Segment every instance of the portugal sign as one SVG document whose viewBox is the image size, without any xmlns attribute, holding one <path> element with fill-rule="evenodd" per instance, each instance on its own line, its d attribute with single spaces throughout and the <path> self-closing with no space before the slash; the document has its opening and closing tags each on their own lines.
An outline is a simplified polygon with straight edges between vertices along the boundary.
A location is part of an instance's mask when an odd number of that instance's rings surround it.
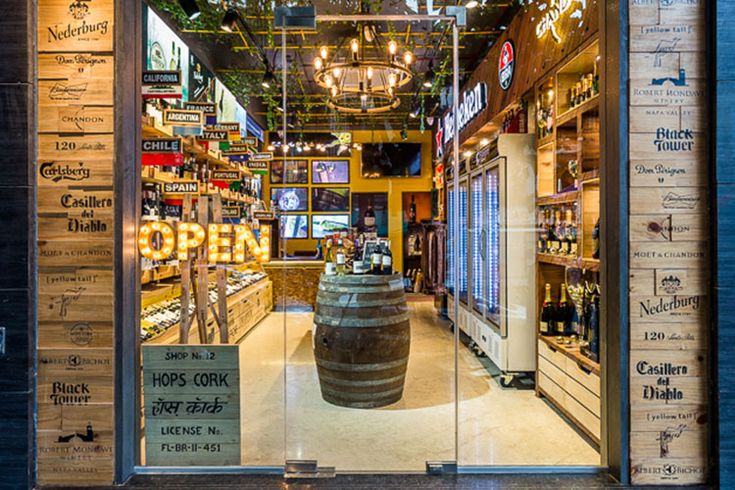
<svg viewBox="0 0 735 490">
<path fill-rule="evenodd" d="M 500 88 L 506 91 L 510 88 L 513 80 L 515 65 L 515 52 L 513 43 L 509 39 L 503 43 L 500 52 L 498 67 L 498 76 Z"/>
</svg>

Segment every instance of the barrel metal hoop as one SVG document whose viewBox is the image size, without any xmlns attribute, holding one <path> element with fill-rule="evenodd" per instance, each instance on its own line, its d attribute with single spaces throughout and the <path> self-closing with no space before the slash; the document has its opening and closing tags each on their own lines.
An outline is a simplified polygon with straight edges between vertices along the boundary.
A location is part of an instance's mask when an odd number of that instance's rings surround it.
<svg viewBox="0 0 735 490">
<path fill-rule="evenodd" d="M 330 317 L 318 314 L 314 314 L 314 323 L 334 327 L 356 328 L 369 327 L 380 327 L 399 324 L 404 322 L 408 322 L 410 313 L 406 312 L 388 317 L 383 317 L 375 319 L 341 318 Z"/>
<path fill-rule="evenodd" d="M 392 384 L 398 382 L 403 382 L 405 377 L 405 373 L 393 377 L 371 380 L 352 380 L 328 376 L 323 373 L 319 377 L 322 382 L 334 385 L 344 386 L 367 387 Z M 341 371 L 345 373 L 350 371 Z"/>
<path fill-rule="evenodd" d="M 317 358 L 316 361 L 317 365 L 329 370 L 338 371 L 366 372 L 387 370 L 404 365 L 407 365 L 408 361 L 408 357 L 404 357 L 397 360 L 380 363 L 364 363 L 360 364 L 350 363 L 344 363 L 333 361 L 329 361 Z"/>
<path fill-rule="evenodd" d="M 364 393 L 339 391 L 331 389 L 322 385 L 321 389 L 324 394 L 328 394 L 340 399 L 347 401 L 351 404 L 353 400 L 373 400 L 377 403 L 380 403 L 380 399 L 393 396 L 402 392 L 404 387 L 400 386 L 392 389 L 379 392 L 370 392 Z"/>
<path fill-rule="evenodd" d="M 329 300 L 322 297 L 317 297 L 317 305 L 323 304 L 321 305 L 336 307 L 344 307 L 357 308 L 389 305 L 404 304 L 406 302 L 405 297 L 401 297 L 390 299 L 382 299 L 370 301 L 361 300 L 357 300 L 354 294 L 345 294 L 335 301 Z"/>
</svg>

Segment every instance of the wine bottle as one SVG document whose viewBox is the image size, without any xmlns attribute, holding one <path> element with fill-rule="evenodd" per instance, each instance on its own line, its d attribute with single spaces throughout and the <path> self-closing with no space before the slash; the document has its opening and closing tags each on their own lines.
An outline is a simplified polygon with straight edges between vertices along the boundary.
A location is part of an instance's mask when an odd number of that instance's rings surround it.
<svg viewBox="0 0 735 490">
<path fill-rule="evenodd" d="M 416 216 L 417 210 L 416 212 L 415 196 L 413 193 L 411 196 L 411 202 L 409 208 L 409 223 L 411 224 L 415 224 L 416 222 Z"/>
<path fill-rule="evenodd" d="M 598 218 L 592 232 L 593 245 L 593 249 L 592 258 L 599 259 L 600 255 L 600 221 L 598 216 Z"/>
<path fill-rule="evenodd" d="M 557 319 L 556 326 L 558 335 L 572 335 L 573 333 L 571 324 L 573 307 L 567 300 L 566 289 L 566 284 L 562 283 L 560 286 L 560 294 L 557 309 Z"/>
<path fill-rule="evenodd" d="M 369 201 L 367 208 L 363 216 L 363 224 L 366 232 L 371 232 L 375 231 L 376 219 L 375 213 L 373 207 L 372 201 Z"/>
<path fill-rule="evenodd" d="M 325 266 L 325 275 L 335 275 L 336 271 L 333 254 L 333 244 L 330 238 L 326 243 Z"/>
<path fill-rule="evenodd" d="M 383 243 L 382 260 L 382 264 L 381 273 L 384 275 L 390 275 L 393 273 L 392 266 L 392 255 L 389 247 L 387 243 Z"/>
<path fill-rule="evenodd" d="M 537 231 L 538 237 L 537 243 L 538 253 L 545 253 L 547 249 L 546 235 L 544 217 L 544 212 L 543 210 L 539 212 L 538 217 Z"/>
<path fill-rule="evenodd" d="M 568 255 L 570 251 L 570 242 L 566 233 L 567 229 L 567 225 L 569 217 L 569 214 L 565 213 L 565 219 L 563 222 L 561 218 L 562 214 L 562 210 L 559 210 L 557 219 L 557 234 L 559 238 L 560 242 L 560 253 L 564 255 Z"/>
<path fill-rule="evenodd" d="M 339 239 L 337 243 L 337 246 L 335 254 L 336 271 L 337 275 L 345 275 L 346 263 L 346 251 L 344 247 L 343 240 Z"/>
<path fill-rule="evenodd" d="M 569 242 L 569 254 L 575 256 L 576 256 L 578 252 L 577 235 L 577 226 L 576 221 L 574 218 L 572 209 L 567 209 L 567 238 Z"/>
<path fill-rule="evenodd" d="M 173 40 L 171 44 L 172 48 L 171 53 L 171 58 L 169 62 L 169 70 L 172 71 L 176 70 L 176 48 L 175 43 Z"/>
<path fill-rule="evenodd" d="M 540 331 L 542 335 L 555 335 L 555 320 L 556 312 L 551 297 L 551 285 L 547 282 L 545 285 L 545 296 L 541 311 L 540 320 Z"/>
<path fill-rule="evenodd" d="M 548 212 L 549 219 L 547 225 L 548 236 L 547 240 L 548 252 L 554 254 L 559 253 L 560 249 L 560 237 L 556 233 L 556 228 L 557 228 L 555 220 L 556 218 L 556 214 L 551 208 Z"/>
<path fill-rule="evenodd" d="M 374 275 L 380 275 L 382 271 L 382 252 L 380 246 L 381 245 L 377 245 L 373 251 L 371 255 L 370 268 L 370 273 Z"/>
</svg>

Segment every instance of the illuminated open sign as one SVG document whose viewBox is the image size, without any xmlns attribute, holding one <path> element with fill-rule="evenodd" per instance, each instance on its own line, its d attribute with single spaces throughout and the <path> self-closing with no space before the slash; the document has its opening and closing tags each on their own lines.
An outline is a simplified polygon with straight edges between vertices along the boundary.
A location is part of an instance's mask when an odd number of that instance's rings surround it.
<svg viewBox="0 0 735 490">
<path fill-rule="evenodd" d="M 246 258 L 246 250 L 250 251 L 259 263 L 270 262 L 270 226 L 260 225 L 260 241 L 257 240 L 249 226 L 242 224 L 237 225 L 229 224 L 209 224 L 206 229 L 197 222 L 178 222 L 175 231 L 172 223 L 161 221 L 147 222 L 141 226 L 138 239 L 139 250 L 142 256 L 156 261 L 165 260 L 174 255 L 179 260 L 188 260 L 191 255 L 191 250 L 202 246 L 206 246 L 208 262 L 212 264 L 219 263 L 244 263 Z"/>
</svg>

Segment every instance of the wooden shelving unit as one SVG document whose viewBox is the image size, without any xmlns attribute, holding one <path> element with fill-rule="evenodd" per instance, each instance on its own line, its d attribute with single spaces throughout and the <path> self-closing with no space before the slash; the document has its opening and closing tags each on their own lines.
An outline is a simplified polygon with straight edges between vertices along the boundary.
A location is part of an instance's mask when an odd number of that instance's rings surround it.
<svg viewBox="0 0 735 490">
<path fill-rule="evenodd" d="M 591 77 L 584 76 L 594 72 L 599 53 L 598 42 L 594 41 L 550 77 L 536 86 L 536 110 L 543 110 L 544 118 L 537 117 L 537 196 L 536 203 L 538 216 L 560 219 L 566 223 L 569 212 L 577 231 L 576 251 L 565 253 L 545 253 L 541 250 L 537 250 L 537 305 L 539 314 L 547 283 L 551 285 L 552 301 L 558 301 L 561 287 L 567 281 L 566 269 L 579 269 L 583 278 L 592 282 L 599 282 L 600 261 L 593 256 L 597 244 L 593 232 L 600 216 L 600 143 L 599 96 L 592 88 L 586 100 L 569 103 L 583 77 L 586 88 Z M 566 339 L 539 336 L 538 349 L 537 393 L 546 397 L 597 443 L 600 439 L 599 364 L 582 354 L 578 343 L 566 343 Z M 549 125 L 554 126 L 547 135 Z"/>
<path fill-rule="evenodd" d="M 211 167 L 215 167 L 219 170 L 236 170 L 242 173 L 246 177 L 253 177 L 252 171 L 245 166 L 230 160 L 217 149 L 208 149 L 198 143 L 193 136 L 182 137 L 184 153 L 199 160 L 206 160 Z M 244 196 L 230 190 L 216 187 L 211 182 L 206 185 L 200 185 L 200 195 L 211 195 L 220 194 L 224 206 L 248 206 L 256 203 L 256 199 L 250 196 Z M 141 174 L 141 182 L 148 184 L 156 184 L 160 185 L 165 183 L 180 182 L 195 180 L 195 175 L 188 175 L 183 178 L 174 173 L 165 171 L 154 166 L 143 166 Z M 177 266 L 162 265 L 141 272 L 141 284 L 145 285 L 180 277 L 180 272 Z M 147 138 L 170 138 L 175 137 L 172 127 L 160 124 L 156 118 L 146 115 L 142 115 L 142 137 Z M 163 193 L 163 199 L 180 198 L 180 195 Z"/>
</svg>

